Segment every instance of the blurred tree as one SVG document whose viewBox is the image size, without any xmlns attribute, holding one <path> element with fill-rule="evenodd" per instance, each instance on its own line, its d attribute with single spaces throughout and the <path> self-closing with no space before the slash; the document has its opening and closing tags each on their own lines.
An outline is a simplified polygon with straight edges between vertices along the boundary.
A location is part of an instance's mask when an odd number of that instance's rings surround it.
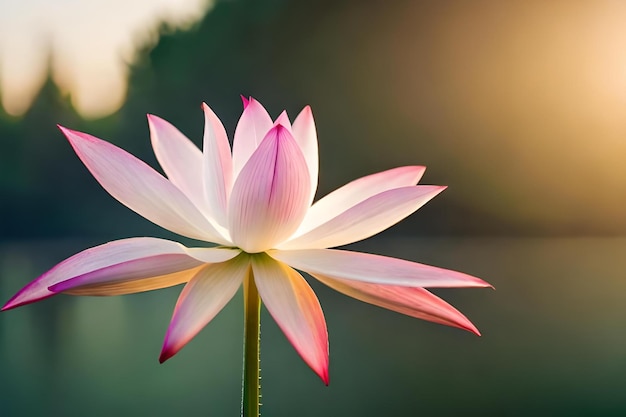
<svg viewBox="0 0 626 417">
<path fill-rule="evenodd" d="M 62 95 L 49 76 L 33 106 L 23 118 L 15 120 L 0 112 L 0 193 L 2 197 L 0 212 L 4 219 L 20 219 L 0 222 L 0 238 L 93 234 L 117 237 L 139 234 L 159 235 L 159 229 L 129 212 L 99 188 L 70 150 L 55 127 L 57 123 L 88 132 L 117 144 L 157 168 L 150 144 L 145 113 L 153 113 L 170 121 L 200 146 L 204 119 L 199 105 L 205 100 L 221 118 L 231 138 L 241 111 L 240 93 L 260 99 L 274 117 L 286 107 L 292 119 L 306 103 L 313 106 L 320 142 L 321 173 L 318 197 L 359 176 L 404 164 L 430 164 L 437 145 L 413 126 L 409 128 L 391 121 L 378 111 L 381 88 L 373 84 L 386 82 L 385 62 L 375 55 L 363 55 L 363 39 L 372 29 L 362 23 L 383 21 L 375 13 L 381 7 L 350 0 L 331 1 L 241 0 L 218 2 L 205 18 L 188 31 L 175 30 L 165 25 L 160 26 L 157 41 L 146 41 L 131 66 L 127 101 L 117 114 L 102 120 L 92 121 L 80 120 L 68 98 Z M 542 226 L 515 223 L 447 199 L 444 195 L 421 209 L 419 215 L 410 217 L 397 232 L 416 234 L 501 233 L 539 233 Z M 427 183 L 446 183 L 446 178 L 428 173 Z M 360 73 L 364 62 L 369 62 L 369 76 Z M 424 152 L 416 155 L 415 148 L 423 148 Z M 326 31 L 330 24 L 335 31 Z"/>
<path fill-rule="evenodd" d="M 57 185 L 69 178 L 64 178 L 66 164 L 60 162 L 68 157 L 64 155 L 68 148 L 63 147 L 56 128 L 56 123 L 77 124 L 80 119 L 73 109 L 67 97 L 63 97 L 48 72 L 47 77 L 34 103 L 22 118 L 3 117 L 0 126 L 0 132 L 2 168 L 1 183 L 2 203 L 1 210 L 3 218 L 13 220 L 0 222 L 0 235 L 5 238 L 24 234 L 29 235 L 34 231 L 37 235 L 58 234 L 62 231 L 56 228 L 57 222 L 53 220 L 58 218 L 64 201 L 64 188 Z"/>
</svg>

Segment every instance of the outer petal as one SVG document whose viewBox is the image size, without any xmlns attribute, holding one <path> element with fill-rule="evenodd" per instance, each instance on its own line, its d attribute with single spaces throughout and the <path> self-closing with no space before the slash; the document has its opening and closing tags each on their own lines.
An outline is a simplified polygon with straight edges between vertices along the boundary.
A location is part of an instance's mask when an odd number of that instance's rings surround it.
<svg viewBox="0 0 626 417">
<path fill-rule="evenodd" d="M 241 256 L 223 263 L 208 265 L 202 268 L 185 287 L 180 295 L 175 308 L 171 322 L 166 335 L 159 361 L 163 362 L 175 354 L 186 344 L 207 324 L 211 321 L 236 293 L 244 278 L 249 272 L 249 257 L 243 253 Z"/>
<path fill-rule="evenodd" d="M 227 224 L 227 204 L 232 184 L 232 164 L 231 151 L 226 132 L 223 125 L 219 119 L 207 105 L 203 102 L 203 108 L 205 116 L 204 145 L 204 159 L 203 170 L 196 171 L 196 176 L 198 172 L 203 172 L 202 178 L 204 179 L 204 190 L 210 211 L 219 224 L 225 227 Z"/>
<path fill-rule="evenodd" d="M 318 374 L 325 384 L 328 384 L 328 338 L 325 320 L 318 300 L 314 292 L 300 274 L 288 266 L 274 260 L 264 254 L 252 257 L 252 265 L 255 281 L 261 298 L 270 313 L 303 360 Z"/>
<path fill-rule="evenodd" d="M 259 102 L 251 97 L 246 105 L 244 101 L 244 110 L 236 128 L 234 136 L 233 149 L 233 172 L 234 178 L 236 178 L 267 133 L 272 128 L 273 123 L 271 118 L 265 109 Z"/>
<path fill-rule="evenodd" d="M 318 274 L 312 275 L 325 284 L 334 289 L 356 299 L 413 317 L 459 328 L 464 329 L 479 335 L 479 331 L 462 313 L 446 302 L 423 288 L 375 284 L 348 280 L 334 279 Z"/>
<path fill-rule="evenodd" d="M 93 286 L 129 283 L 189 269 L 203 263 L 197 258 L 202 257 L 206 263 L 220 263 L 237 256 L 241 252 L 235 249 L 221 248 L 204 248 L 200 254 L 192 251 L 186 251 L 182 253 L 171 253 L 157 254 L 127 261 L 106 267 L 83 274 L 50 286 L 49 289 L 54 292 L 61 292 Z M 194 252 L 194 257 L 189 255 Z"/>
<path fill-rule="evenodd" d="M 85 296 L 109 296 L 122 295 L 161 289 L 185 283 L 191 280 L 205 264 L 202 264 L 194 268 L 162 275 L 146 278 L 130 279 L 130 280 L 106 282 L 97 284 L 80 286 L 63 292 L 67 294 Z"/>
<path fill-rule="evenodd" d="M 362 177 L 347 184 L 334 191 L 317 201 L 309 210 L 296 234 L 299 235 L 303 234 L 335 217 L 359 203 L 382 192 L 397 188 L 416 185 L 425 171 L 425 166 L 405 166 Z"/>
<path fill-rule="evenodd" d="M 310 106 L 306 105 L 296 118 L 292 128 L 294 137 L 301 149 L 306 161 L 310 176 L 311 186 L 309 204 L 313 201 L 317 188 L 319 166 L 318 145 L 315 123 Z"/>
<path fill-rule="evenodd" d="M 64 281 L 76 279 L 73 284 L 91 285 L 123 281 L 134 276 L 131 280 L 141 277 L 147 278 L 190 269 L 207 262 L 220 262 L 231 258 L 237 255 L 238 251 L 229 249 L 207 248 L 189 249 L 178 243 L 166 240 L 153 238 L 131 238 L 112 242 L 85 250 L 65 260 L 27 285 L 5 304 L 2 310 L 6 310 L 47 298 L 56 294 L 48 288 Z M 161 268 L 152 268 L 152 261 L 157 262 Z M 61 290 L 70 290 L 69 286 Z M 143 271 L 141 276 L 138 271 Z"/>
<path fill-rule="evenodd" d="M 393 189 L 380 193 L 361 202 L 337 216 L 306 233 L 279 245 L 279 249 L 327 248 L 344 245 L 368 238 L 386 229 L 400 221 L 414 212 L 447 187 L 437 186 L 414 186 Z"/>
<path fill-rule="evenodd" d="M 202 170 L 202 153 L 189 139 L 170 123 L 159 117 L 148 114 L 148 120 L 152 144 L 156 157 L 169 180 L 184 193 L 187 198 L 193 202 L 195 206 L 205 214 L 208 214 L 206 203 L 204 199 L 202 178 L 198 175 Z"/>
<path fill-rule="evenodd" d="M 224 244 L 229 244 L 185 195 L 174 185 L 143 162 L 118 147 L 90 135 L 59 127 L 70 142 L 79 157 L 103 188 L 120 202 L 147 219 L 169 230 L 192 238 L 212 241 Z"/>
<path fill-rule="evenodd" d="M 234 244 L 249 253 L 261 252 L 268 249 L 292 234 L 301 222 L 308 208 L 309 184 L 308 172 L 304 158 L 299 148 L 286 128 L 279 125 L 272 128 L 239 175 L 235 182 L 229 206 L 229 228 Z"/>
<path fill-rule="evenodd" d="M 357 252 L 328 249 L 313 249 L 309 250 L 274 250 L 267 252 L 270 256 L 293 267 L 311 274 L 317 274 L 336 279 L 343 279 L 378 284 L 414 287 L 492 287 L 488 283 L 478 278 L 463 273 L 395 258 Z"/>
</svg>

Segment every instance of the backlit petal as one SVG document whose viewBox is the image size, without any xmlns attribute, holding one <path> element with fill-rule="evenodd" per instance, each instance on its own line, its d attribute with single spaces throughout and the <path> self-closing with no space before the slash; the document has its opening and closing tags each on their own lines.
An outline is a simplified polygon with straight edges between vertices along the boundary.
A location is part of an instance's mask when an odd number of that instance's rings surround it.
<svg viewBox="0 0 626 417">
<path fill-rule="evenodd" d="M 287 265 L 278 262 L 263 254 L 252 257 L 252 265 L 254 277 L 260 296 L 267 309 L 301 357 L 320 377 L 328 385 L 328 338 L 326 325 L 322 310 L 316 295 L 301 275 Z"/>
<path fill-rule="evenodd" d="M 307 210 L 310 184 L 305 160 L 299 148 L 286 128 L 279 125 L 270 130 L 266 137 L 250 159 L 235 181 L 229 205 L 229 228 L 234 244 L 247 252 L 254 253 L 266 250 L 291 235 L 299 225 Z"/>
<path fill-rule="evenodd" d="M 122 281 L 115 281 L 77 287 L 63 292 L 67 294 L 85 296 L 110 296 L 130 294 L 160 289 L 182 284 L 190 281 L 205 264 L 200 264 L 202 265 L 189 269 L 168 274 L 145 278 L 134 279 Z"/>
<path fill-rule="evenodd" d="M 405 166 L 366 176 L 353 181 L 337 189 L 319 200 L 310 208 L 296 234 L 300 235 L 328 221 L 361 202 L 382 192 L 397 188 L 416 185 L 426 169 L 422 166 Z"/>
<path fill-rule="evenodd" d="M 325 248 L 344 245 L 368 238 L 390 227 L 410 215 L 446 188 L 445 187 L 435 186 L 413 186 L 394 189 L 382 192 L 359 203 L 335 217 L 303 234 L 279 245 L 278 248 L 283 249 Z"/>
<path fill-rule="evenodd" d="M 492 287 L 488 283 L 478 278 L 463 273 L 427 265 L 400 259 L 365 253 L 328 249 L 311 249 L 309 250 L 274 250 L 267 252 L 270 256 L 295 268 L 311 274 L 320 274 L 331 278 L 352 280 L 377 284 L 417 287 Z"/>
<path fill-rule="evenodd" d="M 211 321 L 236 293 L 244 278 L 249 272 L 249 257 L 243 253 L 241 256 L 223 263 L 207 265 L 198 272 L 184 288 L 179 297 L 165 339 L 159 361 L 163 362 L 175 354 L 185 345 L 207 324 Z"/>
<path fill-rule="evenodd" d="M 353 298 L 413 317 L 437 323 L 465 329 L 478 335 L 480 334 L 474 325 L 461 313 L 455 308 L 440 298 L 423 288 L 375 284 L 350 280 L 333 279 L 319 274 L 313 274 L 314 277 L 330 287 Z"/>
<path fill-rule="evenodd" d="M 231 151 L 226 132 L 224 127 L 219 119 L 207 105 L 203 102 L 203 108 L 205 116 L 205 123 L 203 153 L 204 159 L 203 170 L 196 171 L 196 175 L 201 172 L 204 180 L 204 189 L 209 207 L 213 216 L 221 226 L 227 227 L 227 204 L 232 184 L 232 164 Z"/>
<path fill-rule="evenodd" d="M 208 208 L 204 199 L 202 178 L 198 174 L 202 168 L 202 154 L 195 144 L 171 124 L 158 116 L 148 115 L 148 120 L 152 145 L 158 161 L 169 180 L 185 194 L 203 214 L 208 214 Z"/>
<path fill-rule="evenodd" d="M 294 137 L 300 148 L 305 158 L 309 171 L 311 186 L 310 192 L 309 205 L 313 200 L 317 189 L 318 179 L 319 163 L 317 134 L 314 120 L 310 106 L 306 105 L 295 120 L 292 129 Z"/>
<path fill-rule="evenodd" d="M 92 276 L 92 282 L 83 281 L 82 284 L 104 284 L 109 277 L 109 282 L 120 281 L 129 277 L 122 274 L 128 266 L 142 266 L 144 271 L 152 274 L 143 274 L 145 278 L 153 277 L 193 268 L 207 262 L 220 262 L 236 256 L 239 251 L 229 249 L 207 248 L 197 248 L 189 249 L 178 243 L 162 239 L 144 237 L 125 239 L 111 242 L 85 250 L 63 261 L 27 285 L 5 304 L 3 311 L 50 297 L 56 293 L 48 288 L 64 281 Z M 158 259 L 164 269 L 154 269 L 150 271 L 150 264 L 141 264 L 142 260 Z M 169 264 L 162 262 L 164 258 L 170 260 Z M 133 274 L 132 270 L 126 270 Z"/>
<path fill-rule="evenodd" d="M 146 164 L 120 148 L 90 135 L 60 127 L 81 160 L 104 189 L 120 202 L 152 222 L 176 233 L 196 239 L 212 241 L 224 244 L 230 244 L 217 231 L 188 198 L 173 184 Z"/>
<path fill-rule="evenodd" d="M 221 263 L 234 257 L 241 252 L 235 249 L 221 248 L 197 248 L 195 252 L 186 250 L 175 253 L 161 253 L 130 260 L 88 272 L 60 282 L 49 287 L 50 292 L 65 292 L 71 290 L 100 285 L 108 285 L 122 283 L 128 283 L 138 281 L 189 269 L 206 262 L 211 263 Z M 199 261 L 199 256 L 205 261 Z M 192 258 L 191 253 L 197 256 Z"/>
<path fill-rule="evenodd" d="M 250 97 L 247 106 L 244 101 L 244 110 L 235 130 L 233 145 L 233 179 L 237 177 L 249 159 L 273 125 L 271 118 L 264 107 L 259 102 Z"/>
</svg>

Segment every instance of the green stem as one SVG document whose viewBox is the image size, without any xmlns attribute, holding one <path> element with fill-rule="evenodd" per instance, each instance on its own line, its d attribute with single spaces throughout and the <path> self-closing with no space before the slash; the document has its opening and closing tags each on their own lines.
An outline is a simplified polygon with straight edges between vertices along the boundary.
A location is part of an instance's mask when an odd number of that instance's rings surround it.
<svg viewBox="0 0 626 417">
<path fill-rule="evenodd" d="M 244 356 L 242 390 L 242 417 L 260 417 L 260 412 L 260 312 L 261 302 L 252 272 L 250 272 L 244 282 Z"/>
</svg>

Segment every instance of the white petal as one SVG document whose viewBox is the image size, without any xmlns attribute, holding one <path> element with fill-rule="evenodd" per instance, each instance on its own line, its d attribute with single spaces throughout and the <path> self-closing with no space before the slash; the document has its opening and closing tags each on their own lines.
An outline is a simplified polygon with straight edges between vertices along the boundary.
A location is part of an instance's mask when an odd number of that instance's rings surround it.
<svg viewBox="0 0 626 417">
<path fill-rule="evenodd" d="M 382 192 L 397 188 L 416 185 L 426 169 L 422 166 L 406 166 L 392 169 L 366 176 L 353 181 L 341 187 L 320 199 L 310 208 L 296 234 L 301 235 L 337 216 L 361 202 Z"/>
<path fill-rule="evenodd" d="M 308 250 L 273 250 L 266 253 L 272 257 L 293 267 L 311 274 L 320 274 L 331 278 L 352 280 L 377 284 L 405 286 L 412 287 L 491 287 L 488 283 L 478 278 L 459 272 L 399 259 L 377 255 L 348 251 L 328 249 L 312 249 Z"/>
<path fill-rule="evenodd" d="M 310 231 L 277 246 L 282 249 L 326 248 L 344 245 L 368 238 L 390 227 L 410 215 L 439 193 L 446 187 L 434 186 L 413 186 L 394 189 L 382 192 L 361 202 L 328 221 L 314 228 Z"/>
<path fill-rule="evenodd" d="M 317 134 L 314 120 L 310 106 L 306 105 L 296 118 L 292 128 L 294 137 L 300 148 L 305 158 L 309 171 L 311 186 L 310 192 L 309 205 L 313 200 L 317 189 L 318 179 L 319 163 Z"/>
<path fill-rule="evenodd" d="M 48 289 L 59 283 L 81 277 L 93 277 L 91 283 L 83 280 L 82 284 L 87 285 L 101 283 L 108 281 L 122 281 L 127 277 L 127 273 L 134 274 L 134 269 L 124 269 L 130 266 L 137 267 L 136 271 L 143 269 L 143 277 L 147 278 L 162 275 L 193 268 L 207 262 L 221 262 L 236 256 L 239 250 L 216 248 L 199 248 L 189 249 L 178 243 L 162 239 L 144 237 L 125 239 L 111 242 L 85 250 L 65 260 L 27 285 L 10 300 L 2 309 L 8 309 L 50 297 L 56 293 Z M 152 269 L 151 260 L 159 260 L 162 269 Z M 164 261 L 169 260 L 169 264 Z"/>
<path fill-rule="evenodd" d="M 199 248 L 188 250 L 181 245 L 178 251 L 173 246 L 169 251 L 152 254 L 148 256 L 138 257 L 87 272 L 62 281 L 49 287 L 49 290 L 56 293 L 79 289 L 85 287 L 93 288 L 94 286 L 131 283 L 194 268 L 204 263 L 222 263 L 238 255 L 240 251 L 236 249 L 220 248 Z"/>
<path fill-rule="evenodd" d="M 288 130 L 279 124 L 271 130 L 236 179 L 229 205 L 229 230 L 234 244 L 249 253 L 254 253 L 264 251 L 290 236 L 298 227 L 308 208 L 309 184 L 308 172 L 303 155 Z"/>
<path fill-rule="evenodd" d="M 246 105 L 244 102 L 244 110 L 235 130 L 233 145 L 233 179 L 237 177 L 249 159 L 273 125 L 272 119 L 262 105 L 254 99 L 250 98 Z"/>
<path fill-rule="evenodd" d="M 226 244 L 231 243 L 223 237 L 187 197 L 174 185 L 146 164 L 120 148 L 90 135 L 60 127 L 70 142 L 79 157 L 103 188 L 124 205 L 151 221 L 169 230 L 192 238 Z"/>
<path fill-rule="evenodd" d="M 207 324 L 213 319 L 236 293 L 244 278 L 249 272 L 249 257 L 243 253 L 241 256 L 223 263 L 207 265 L 198 272 L 185 287 L 179 297 L 165 339 L 159 361 L 163 362 L 175 354 L 185 345 Z"/>
<path fill-rule="evenodd" d="M 481 335 L 476 328 L 462 313 L 446 302 L 423 288 L 375 284 L 363 282 L 330 278 L 316 273 L 314 277 L 330 287 L 349 296 L 374 305 L 413 317 L 437 323 L 465 329 L 478 335 Z"/>
<path fill-rule="evenodd" d="M 260 296 L 267 309 L 301 357 L 320 377 L 328 385 L 328 338 L 325 320 L 318 299 L 313 291 L 301 275 L 285 264 L 280 263 L 263 254 L 251 258 L 254 277 Z"/>
<path fill-rule="evenodd" d="M 208 214 L 206 203 L 204 199 L 202 178 L 199 174 L 202 170 L 202 152 L 187 137 L 171 124 L 158 116 L 148 115 L 148 120 L 153 148 L 158 161 L 170 181 L 186 195 L 203 214 Z"/>
<path fill-rule="evenodd" d="M 90 285 L 86 285 L 64 291 L 65 294 L 84 296 L 112 296 L 130 294 L 160 289 L 182 284 L 191 280 L 205 264 L 193 268 L 164 275 L 159 275 L 152 277 L 126 280 L 122 281 L 113 281 Z"/>
<path fill-rule="evenodd" d="M 232 160 L 230 147 L 225 129 L 220 120 L 204 102 L 203 107 L 205 118 L 204 145 L 204 158 L 203 171 L 198 171 L 195 173 L 203 172 L 204 184 L 204 188 L 210 211 L 218 223 L 223 227 L 227 227 L 227 204 L 232 184 Z"/>
</svg>

